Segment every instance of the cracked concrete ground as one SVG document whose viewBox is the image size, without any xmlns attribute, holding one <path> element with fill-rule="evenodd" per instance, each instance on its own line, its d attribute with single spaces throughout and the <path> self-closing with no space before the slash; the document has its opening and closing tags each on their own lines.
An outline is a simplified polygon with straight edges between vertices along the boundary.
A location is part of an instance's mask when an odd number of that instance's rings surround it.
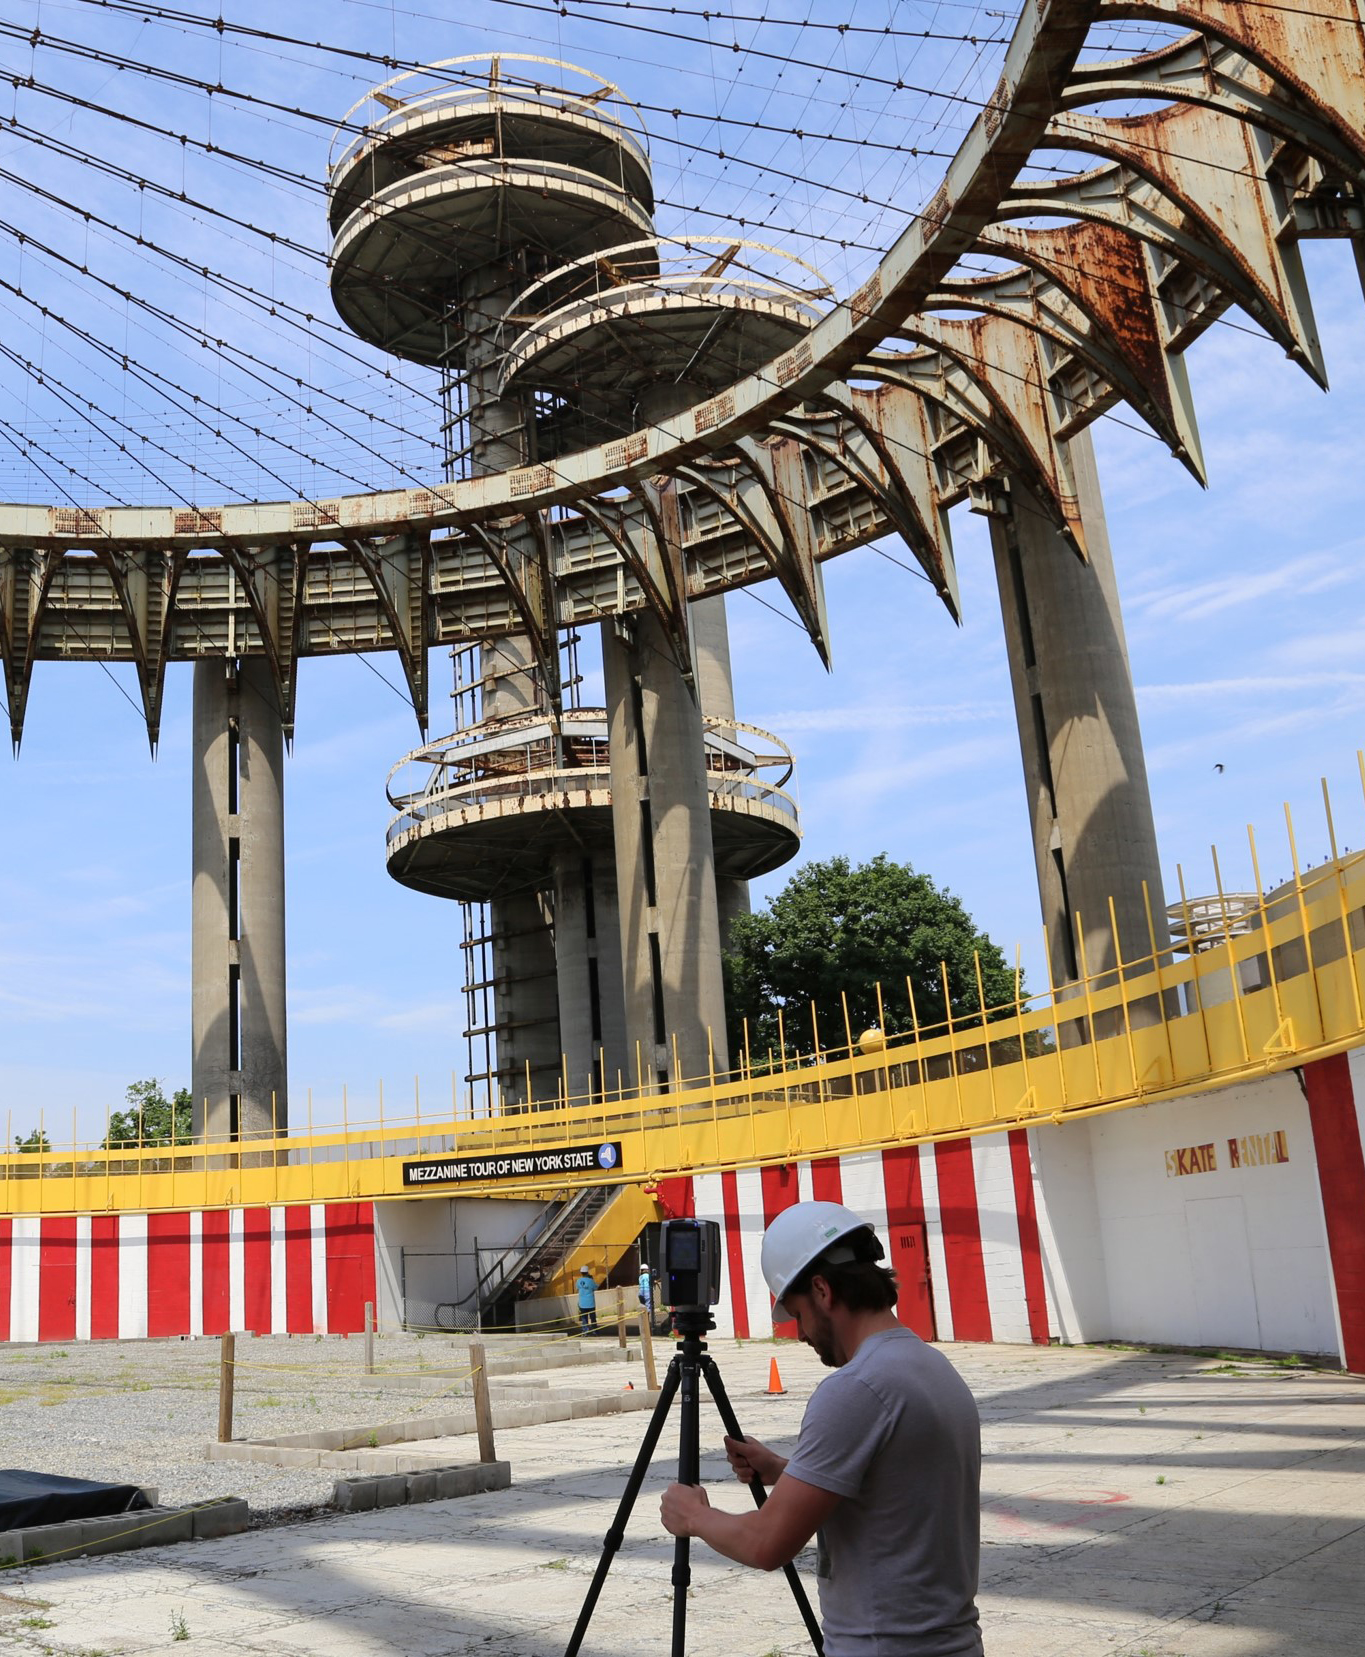
<svg viewBox="0 0 1365 1657">
<path fill-rule="evenodd" d="M 981 1401 L 985 1450 L 981 1610 L 989 1657 L 1269 1657 L 1314 1653 L 1365 1657 L 1365 1382 L 1333 1373 L 1177 1353 L 961 1345 L 945 1348 Z M 648 1418 L 633 1413 L 500 1433 L 497 1451 L 512 1461 L 513 1490 L 450 1502 L 316 1519 L 226 1539 L 10 1571 L 0 1584 L 0 1638 L 22 1652 L 133 1654 L 181 1646 L 231 1657 L 271 1653 L 302 1657 L 559 1657 L 574 1623 Z M 585 1642 L 584 1657 L 650 1657 L 670 1650 L 672 1544 L 657 1525 L 658 1494 L 677 1460 L 676 1406 Z M 696 1657 L 793 1657 L 810 1649 L 782 1577 L 750 1573 L 695 1548 L 686 1649 Z M 745 1429 L 780 1446 L 795 1438 L 805 1400 L 824 1372 L 805 1348 L 717 1340 L 711 1348 Z M 725 1479 L 718 1418 L 702 1399 L 703 1474 L 717 1500 L 742 1508 L 748 1497 Z M 787 1394 L 766 1396 L 769 1360 L 777 1353 Z"/>
</svg>

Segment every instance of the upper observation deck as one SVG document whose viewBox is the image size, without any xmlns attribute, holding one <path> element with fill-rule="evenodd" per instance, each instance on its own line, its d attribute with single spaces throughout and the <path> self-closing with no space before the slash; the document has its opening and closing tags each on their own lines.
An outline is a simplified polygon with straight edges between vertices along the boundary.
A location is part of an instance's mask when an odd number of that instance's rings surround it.
<svg viewBox="0 0 1365 1657">
<path fill-rule="evenodd" d="M 446 363 L 459 348 L 460 327 L 449 324 L 475 292 L 487 291 L 487 269 L 515 252 L 520 270 L 556 263 L 651 233 L 654 198 L 647 142 L 639 114 L 614 84 L 558 60 L 513 54 L 456 58 L 399 76 L 366 94 L 337 127 L 329 178 L 333 297 L 341 317 L 356 333 L 383 349 L 423 363 Z"/>
<path fill-rule="evenodd" d="M 404 885 L 434 895 L 474 902 L 545 883 L 558 853 L 613 844 L 607 711 L 599 708 L 564 710 L 558 726 L 546 715 L 486 721 L 406 755 L 390 774 L 388 794 L 397 812 L 386 835 L 389 873 Z M 708 718 L 704 722 L 707 783 L 717 876 L 744 880 L 772 871 L 794 855 L 800 840 L 797 805 L 785 787 L 794 769 L 791 753 L 777 737 L 739 722 Z"/>
<path fill-rule="evenodd" d="M 598 251 L 571 260 L 531 283 L 512 300 L 498 331 L 502 393 L 534 392 L 555 400 L 556 413 L 538 423 L 541 456 L 632 431 L 712 396 L 797 344 L 819 321 L 834 290 L 815 266 L 767 244 L 706 235 L 686 238 L 657 236 Z"/>
</svg>

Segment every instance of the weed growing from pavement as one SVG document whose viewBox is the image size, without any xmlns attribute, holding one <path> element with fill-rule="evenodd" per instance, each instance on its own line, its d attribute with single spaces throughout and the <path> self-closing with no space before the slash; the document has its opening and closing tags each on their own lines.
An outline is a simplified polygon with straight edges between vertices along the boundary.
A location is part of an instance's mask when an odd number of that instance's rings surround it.
<svg viewBox="0 0 1365 1657">
<path fill-rule="evenodd" d="M 188 1641 L 191 1637 L 185 1614 L 183 1610 L 172 1613 L 170 1621 L 170 1630 L 172 1640 L 177 1642 Z"/>
</svg>

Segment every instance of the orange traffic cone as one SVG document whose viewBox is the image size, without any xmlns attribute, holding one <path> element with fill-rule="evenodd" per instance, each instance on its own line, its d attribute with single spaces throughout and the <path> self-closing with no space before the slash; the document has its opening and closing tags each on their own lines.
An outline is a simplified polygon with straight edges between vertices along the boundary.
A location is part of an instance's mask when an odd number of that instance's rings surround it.
<svg viewBox="0 0 1365 1657">
<path fill-rule="evenodd" d="M 770 1362 L 769 1382 L 767 1390 L 768 1395 L 784 1395 L 786 1390 L 782 1384 L 776 1358 L 774 1357 Z"/>
<path fill-rule="evenodd" d="M 632 1382 L 627 1380 L 622 1390 L 635 1390 Z"/>
</svg>

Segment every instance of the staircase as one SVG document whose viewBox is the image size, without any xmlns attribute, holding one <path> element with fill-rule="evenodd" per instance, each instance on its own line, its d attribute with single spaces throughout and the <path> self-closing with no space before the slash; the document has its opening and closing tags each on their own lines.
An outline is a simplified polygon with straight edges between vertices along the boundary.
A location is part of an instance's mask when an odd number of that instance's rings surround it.
<svg viewBox="0 0 1365 1657">
<path fill-rule="evenodd" d="M 541 1214 L 514 1243 L 502 1252 L 481 1275 L 476 1292 L 480 1314 L 488 1313 L 498 1301 L 516 1292 L 516 1284 L 535 1271 L 540 1285 L 547 1285 L 564 1261 L 591 1230 L 622 1188 L 618 1186 L 586 1187 L 562 1203 L 548 1205 L 553 1210 L 547 1224 Z"/>
</svg>

